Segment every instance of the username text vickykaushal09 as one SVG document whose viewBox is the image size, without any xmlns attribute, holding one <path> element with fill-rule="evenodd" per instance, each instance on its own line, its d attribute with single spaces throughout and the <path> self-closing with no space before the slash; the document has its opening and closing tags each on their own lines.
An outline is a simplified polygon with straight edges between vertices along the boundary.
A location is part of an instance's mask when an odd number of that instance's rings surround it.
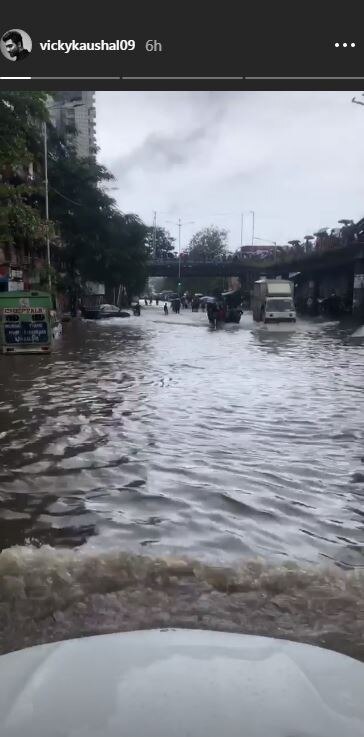
<svg viewBox="0 0 364 737">
<path fill-rule="evenodd" d="M 105 51 L 133 51 L 135 48 L 135 40 L 123 40 L 105 41 L 105 40 L 81 42 L 73 39 L 72 41 L 64 41 L 60 40 L 54 41 L 48 40 L 44 42 L 39 42 L 39 45 L 42 52 L 61 52 L 67 54 L 71 52 L 96 51 L 94 52 Z"/>
</svg>

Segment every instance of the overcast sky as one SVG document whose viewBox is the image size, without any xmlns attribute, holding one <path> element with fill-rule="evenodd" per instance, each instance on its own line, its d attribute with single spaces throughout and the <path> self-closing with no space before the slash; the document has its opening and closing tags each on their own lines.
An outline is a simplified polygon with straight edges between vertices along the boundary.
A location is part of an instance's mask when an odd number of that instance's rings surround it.
<svg viewBox="0 0 364 737">
<path fill-rule="evenodd" d="M 339 218 L 347 217 L 356 220 L 364 216 L 364 107 L 350 103 L 355 92 L 101 92 L 96 94 L 99 159 L 115 174 L 117 190 L 111 192 L 122 211 L 138 213 L 147 224 L 152 224 L 153 210 L 157 211 L 158 224 L 168 228 L 175 237 L 178 229 L 167 220 L 195 221 L 182 229 L 182 247 L 187 244 L 193 232 L 212 223 L 229 230 L 229 247 L 233 250 L 240 245 L 241 214 L 244 210 L 244 243 L 251 243 L 253 218 L 248 211 L 255 210 L 255 233 L 258 237 L 283 243 L 312 233 L 320 227 L 335 227 Z"/>
</svg>

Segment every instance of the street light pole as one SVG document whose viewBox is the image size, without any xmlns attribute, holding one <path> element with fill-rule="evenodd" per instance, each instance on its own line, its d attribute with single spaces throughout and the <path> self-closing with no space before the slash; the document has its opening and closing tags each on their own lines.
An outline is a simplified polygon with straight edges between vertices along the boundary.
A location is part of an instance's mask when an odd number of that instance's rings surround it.
<svg viewBox="0 0 364 737">
<path fill-rule="evenodd" d="M 44 161 L 45 183 L 45 203 L 46 225 L 46 237 L 47 255 L 48 277 L 48 286 L 50 293 L 52 288 L 51 277 L 51 269 L 50 250 L 49 227 L 49 201 L 48 178 L 48 157 L 47 134 L 47 125 L 46 121 L 43 121 L 44 154 Z"/>
<path fill-rule="evenodd" d="M 181 230 L 183 225 L 193 224 L 194 222 L 195 221 L 190 221 L 182 222 L 181 218 L 179 218 L 177 223 L 175 223 L 171 221 L 166 221 L 170 223 L 178 226 L 178 292 L 180 292 L 181 269 Z"/>
<path fill-rule="evenodd" d="M 44 162 L 45 184 L 45 203 L 46 225 L 46 239 L 47 255 L 48 277 L 48 284 L 49 290 L 50 292 L 52 287 L 51 274 L 51 257 L 50 250 L 49 227 L 49 196 L 48 173 L 48 150 L 47 127 L 47 122 L 43 121 L 42 129 L 43 127 L 44 151 Z M 63 107 L 60 105 L 53 105 L 48 107 L 48 111 L 53 110 L 58 110 Z M 82 107 L 82 103 L 72 106 L 75 107 Z"/>
<path fill-rule="evenodd" d="M 180 285 L 181 271 L 181 231 L 182 223 L 180 218 L 179 217 L 178 224 L 178 285 Z"/>
<path fill-rule="evenodd" d="M 255 211 L 251 210 L 250 212 L 252 215 L 252 246 L 254 245 L 254 241 L 255 225 Z"/>
<path fill-rule="evenodd" d="M 245 214 L 241 213 L 241 248 L 243 245 L 243 233 L 244 219 L 244 215 Z"/>
<path fill-rule="evenodd" d="M 156 219 L 157 215 L 156 211 L 154 211 L 153 226 L 153 258 L 155 261 L 156 257 Z"/>
<path fill-rule="evenodd" d="M 254 240 L 258 240 L 266 243 L 268 241 L 275 247 L 274 250 L 274 256 L 276 262 L 277 250 L 277 242 L 273 241 L 274 240 L 260 238 L 258 237 L 254 237 Z"/>
</svg>

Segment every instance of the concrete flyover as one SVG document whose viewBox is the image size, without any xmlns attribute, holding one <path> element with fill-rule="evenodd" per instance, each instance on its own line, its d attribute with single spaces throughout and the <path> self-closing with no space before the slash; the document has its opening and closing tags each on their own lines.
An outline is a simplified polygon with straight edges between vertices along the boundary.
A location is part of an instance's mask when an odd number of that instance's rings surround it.
<svg viewBox="0 0 364 737">
<path fill-rule="evenodd" d="M 268 274 L 275 275 L 291 272 L 299 272 L 303 274 L 320 274 L 343 269 L 349 273 L 352 273 L 356 262 L 364 258 L 364 243 L 354 242 L 346 246 L 322 252 L 313 252 L 313 254 L 294 257 L 286 260 L 277 261 L 275 264 L 270 262 L 265 268 L 263 261 L 260 270 L 266 270 Z"/>
<path fill-rule="evenodd" d="M 344 268 L 352 272 L 355 262 L 359 259 L 364 258 L 364 243 L 354 242 L 346 246 L 323 252 L 314 252 L 309 255 L 292 256 L 286 259 L 273 261 L 269 260 L 239 259 L 232 259 L 198 262 L 181 259 L 180 271 L 178 259 L 152 260 L 148 262 L 148 277 L 179 277 L 179 272 L 182 278 L 192 277 L 245 276 L 246 274 L 255 275 L 265 274 L 269 276 L 284 275 L 288 277 L 289 273 L 297 272 L 313 274 Z"/>
<path fill-rule="evenodd" d="M 178 259 L 164 259 L 166 260 L 154 261 L 148 261 L 148 276 L 153 277 L 169 277 L 176 278 L 180 275 L 184 279 L 190 277 L 198 277 L 239 276 L 247 271 L 247 266 L 245 261 L 237 260 L 233 260 L 206 262 L 181 261 L 180 271 Z M 251 267 L 255 274 L 259 272 L 261 267 L 254 265 Z"/>
<path fill-rule="evenodd" d="M 305 305 L 314 305 L 313 309 L 317 309 L 317 303 L 335 291 L 349 309 L 360 318 L 364 318 L 364 241 L 361 239 L 352 241 L 346 245 L 321 252 L 317 250 L 309 254 L 292 255 L 288 258 L 272 261 L 267 259 L 261 260 L 230 258 L 225 260 L 198 262 L 181 259 L 180 266 L 177 258 L 148 262 L 148 277 L 169 277 L 184 280 L 189 277 L 239 277 L 243 290 L 249 292 L 252 287 L 253 281 L 261 276 L 289 278 L 294 275 L 296 286 L 297 301 L 302 305 L 302 311 L 306 310 Z"/>
</svg>

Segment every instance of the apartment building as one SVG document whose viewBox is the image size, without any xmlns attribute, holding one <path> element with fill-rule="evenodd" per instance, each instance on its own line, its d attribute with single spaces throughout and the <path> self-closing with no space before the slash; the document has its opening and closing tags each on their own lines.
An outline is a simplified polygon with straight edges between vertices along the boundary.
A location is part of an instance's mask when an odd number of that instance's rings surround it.
<svg viewBox="0 0 364 737">
<path fill-rule="evenodd" d="M 80 158 L 96 156 L 96 124 L 95 91 L 62 91 L 54 94 L 53 98 L 50 98 L 49 106 L 50 118 L 57 131 L 76 147 L 77 154 Z"/>
</svg>

